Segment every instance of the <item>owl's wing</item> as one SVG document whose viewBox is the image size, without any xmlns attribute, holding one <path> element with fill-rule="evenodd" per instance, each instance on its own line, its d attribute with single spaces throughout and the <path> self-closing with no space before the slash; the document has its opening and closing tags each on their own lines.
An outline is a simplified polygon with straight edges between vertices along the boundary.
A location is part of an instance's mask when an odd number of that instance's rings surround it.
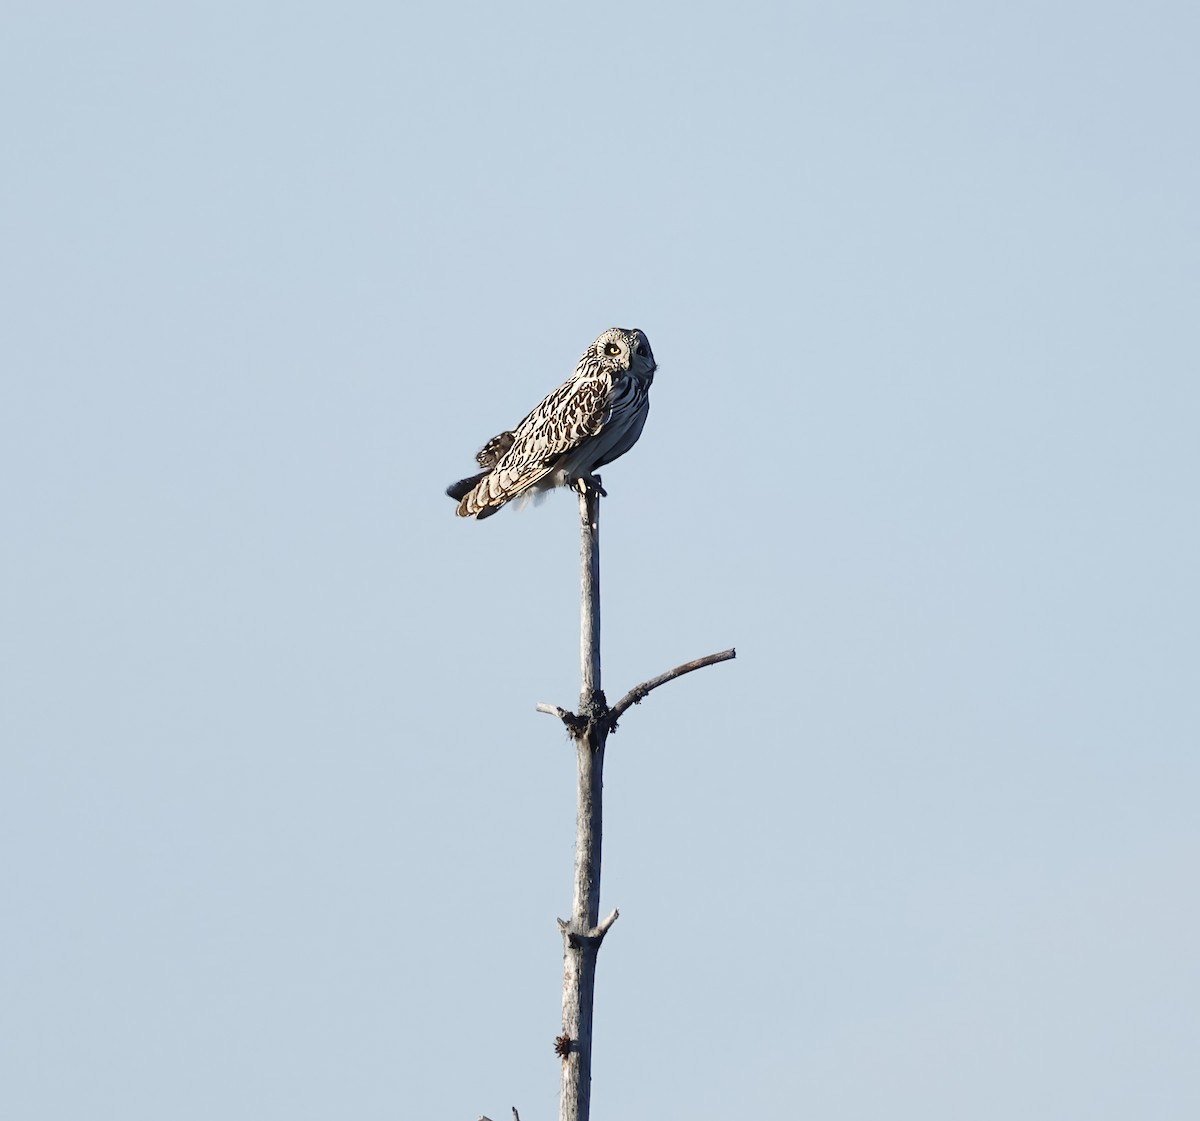
<svg viewBox="0 0 1200 1121">
<path fill-rule="evenodd" d="M 477 474 L 463 478 L 447 487 L 445 494 L 459 502 L 476 488 L 483 479 L 487 477 L 499 461 L 511 448 L 515 440 L 515 432 L 506 430 L 491 439 L 476 454 L 476 462 L 483 470 Z"/>
<path fill-rule="evenodd" d="M 513 497 L 541 481 L 565 455 L 596 436 L 602 429 L 609 412 L 608 400 L 612 387 L 610 379 L 602 376 L 568 381 L 550 394 L 514 429 L 512 445 L 496 464 L 492 473 L 502 476 L 501 485 L 508 497 Z"/>
<path fill-rule="evenodd" d="M 611 379 L 605 375 L 573 378 L 553 391 L 512 430 L 494 438 L 478 453 L 477 460 L 485 470 L 478 475 L 462 480 L 447 491 L 451 496 L 460 500 L 458 512 L 461 516 L 487 517 L 509 501 L 536 486 L 552 473 L 561 459 L 601 431 L 610 411 Z"/>
<path fill-rule="evenodd" d="M 480 467 L 489 470 L 495 466 L 500 459 L 512 446 L 515 440 L 515 434 L 511 431 L 504 431 L 491 439 L 476 455 L 476 461 Z"/>
</svg>

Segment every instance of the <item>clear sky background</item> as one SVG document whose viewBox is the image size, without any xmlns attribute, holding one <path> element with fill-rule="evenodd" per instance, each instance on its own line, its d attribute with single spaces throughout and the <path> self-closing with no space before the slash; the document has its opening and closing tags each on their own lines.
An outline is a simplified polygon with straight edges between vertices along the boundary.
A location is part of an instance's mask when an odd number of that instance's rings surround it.
<svg viewBox="0 0 1200 1121">
<path fill-rule="evenodd" d="M 610 697 L 681 661 L 736 644 L 739 659 L 670 684 L 628 715 L 609 747 L 603 907 L 622 909 L 600 957 L 593 1104 L 597 1118 L 820 1118 L 824 1121 L 1190 1121 L 1200 1115 L 1200 510 L 1200 143 L 1200 16 L 1194 3 L 491 4 L 7 2 L 0 35 L 0 374 L 0 733 L 0 1114 L 15 1121 L 498 1118 L 548 1119 L 557 1111 L 561 945 L 554 919 L 570 909 L 575 760 L 560 726 L 533 707 L 577 698 L 577 512 L 569 494 L 477 524 L 457 520 L 442 488 L 471 469 L 474 450 L 568 376 L 585 344 L 610 325 L 643 327 L 661 364 L 642 442 L 603 474 L 604 674 Z"/>
</svg>

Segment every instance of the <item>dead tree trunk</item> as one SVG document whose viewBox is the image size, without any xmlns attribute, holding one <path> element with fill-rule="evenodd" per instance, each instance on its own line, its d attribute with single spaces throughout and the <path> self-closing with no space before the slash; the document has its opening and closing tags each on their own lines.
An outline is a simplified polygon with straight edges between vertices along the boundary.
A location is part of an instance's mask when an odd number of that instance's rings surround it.
<svg viewBox="0 0 1200 1121">
<path fill-rule="evenodd" d="M 605 932 L 618 915 L 615 910 L 600 928 L 599 919 L 604 754 L 608 731 L 603 721 L 594 719 L 607 708 L 601 685 L 600 624 L 599 492 L 589 486 L 580 493 L 581 539 L 581 688 L 579 714 L 584 722 L 572 728 L 578 762 L 577 833 L 571 919 L 558 921 L 564 941 L 563 1027 L 555 1047 L 562 1056 L 560 1121 L 587 1121 L 590 1111 L 593 994 L 597 954 Z"/>
<path fill-rule="evenodd" d="M 602 833 L 603 770 L 606 740 L 626 710 L 660 685 L 687 672 L 736 657 L 733 649 L 689 662 L 635 687 L 610 709 L 601 688 L 600 623 L 599 502 L 601 491 L 596 486 L 580 486 L 581 542 L 581 689 L 579 712 L 573 713 L 556 706 L 538 704 L 537 709 L 561 718 L 575 744 L 578 766 L 577 834 L 571 919 L 558 921 L 564 944 L 564 977 L 562 1034 L 555 1039 L 555 1050 L 562 1060 L 560 1121 L 590 1121 L 590 1099 L 594 986 L 597 955 L 604 937 L 619 915 L 615 909 L 601 922 L 599 916 Z"/>
</svg>

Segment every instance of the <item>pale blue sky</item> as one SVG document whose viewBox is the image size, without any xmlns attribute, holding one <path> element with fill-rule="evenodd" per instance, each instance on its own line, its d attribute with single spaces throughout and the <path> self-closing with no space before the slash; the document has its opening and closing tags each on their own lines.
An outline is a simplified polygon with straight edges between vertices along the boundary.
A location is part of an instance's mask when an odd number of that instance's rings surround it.
<svg viewBox="0 0 1200 1121">
<path fill-rule="evenodd" d="M 649 423 L 637 449 L 604 472 L 605 679 L 611 695 L 682 660 L 736 644 L 739 660 L 667 686 L 629 716 L 609 749 L 604 907 L 623 911 L 600 956 L 594 1106 L 596 1117 L 856 1121 L 1190 1121 L 1200 1114 L 1200 781 L 1200 440 L 1199 17 L 1194 3 L 521 5 L 8 3 L 0 23 L 0 251 L 1 758 L 0 1115 L 22 1121 L 447 1118 L 556 1116 L 561 947 L 554 919 L 570 907 L 574 755 L 535 702 L 571 703 L 577 692 L 577 514 L 569 496 L 467 525 L 442 493 L 485 439 L 525 414 L 604 327 L 643 327 L 660 362 Z"/>
</svg>

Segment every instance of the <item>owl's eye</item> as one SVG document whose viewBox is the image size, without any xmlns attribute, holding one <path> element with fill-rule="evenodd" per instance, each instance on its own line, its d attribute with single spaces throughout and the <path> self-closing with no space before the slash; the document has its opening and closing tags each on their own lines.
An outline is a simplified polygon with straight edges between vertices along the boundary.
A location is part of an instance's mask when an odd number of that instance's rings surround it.
<svg viewBox="0 0 1200 1121">
<path fill-rule="evenodd" d="M 605 346 L 605 354 L 608 356 L 618 356 L 621 352 L 621 347 L 616 342 L 611 342 Z"/>
<path fill-rule="evenodd" d="M 636 352 L 638 356 L 643 357 L 647 357 L 647 349 L 645 344 L 640 344 L 637 348 Z"/>
</svg>

